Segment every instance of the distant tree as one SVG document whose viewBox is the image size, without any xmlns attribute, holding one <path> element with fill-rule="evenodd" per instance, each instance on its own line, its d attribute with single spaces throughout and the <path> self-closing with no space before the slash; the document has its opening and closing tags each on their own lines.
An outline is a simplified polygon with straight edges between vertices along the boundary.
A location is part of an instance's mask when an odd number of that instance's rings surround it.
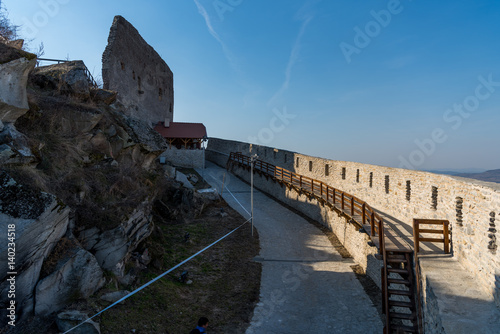
<svg viewBox="0 0 500 334">
<path fill-rule="evenodd" d="M 7 41 L 13 40 L 17 38 L 17 31 L 19 27 L 11 23 L 9 19 L 8 20 L 7 12 L 4 7 L 0 5 L 0 40 Z"/>
</svg>

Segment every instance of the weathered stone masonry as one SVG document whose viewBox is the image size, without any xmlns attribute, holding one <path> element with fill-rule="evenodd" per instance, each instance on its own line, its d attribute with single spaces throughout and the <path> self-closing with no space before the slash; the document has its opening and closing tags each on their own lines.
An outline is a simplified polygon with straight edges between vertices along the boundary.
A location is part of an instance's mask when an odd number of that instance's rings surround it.
<svg viewBox="0 0 500 334">
<path fill-rule="evenodd" d="M 293 171 L 316 179 L 361 198 L 371 205 L 400 220 L 411 225 L 413 218 L 445 219 L 450 221 L 453 256 L 476 278 L 478 285 L 495 298 L 496 303 L 500 306 L 500 253 L 496 248 L 496 218 L 500 212 L 500 185 L 467 179 L 416 171 L 385 167 L 352 162 L 329 160 L 278 149 L 233 141 L 210 138 L 206 158 L 224 165 L 228 157 L 218 153 L 241 152 L 245 154 L 258 154 L 260 159 Z M 342 228 L 335 228 L 333 220 L 339 219 L 319 205 L 315 209 L 312 202 L 300 195 L 287 191 L 285 195 L 298 209 L 331 227 L 357 261 L 367 268 L 367 273 L 376 280 L 376 268 L 370 268 L 371 251 L 362 240 L 367 235 L 348 231 L 350 225 L 341 224 Z M 273 194 L 280 198 L 284 198 L 283 194 Z M 348 237 L 353 240 L 341 240 Z M 263 181 L 260 186 L 266 187 Z M 272 195 L 275 190 L 269 189 Z"/>
<path fill-rule="evenodd" d="M 174 104 L 173 81 L 173 73 L 165 62 L 160 56 L 141 36 L 137 30 L 126 20 L 120 16 L 116 16 L 111 27 L 107 46 L 104 52 L 102 73 L 105 89 L 113 90 L 118 92 L 117 100 L 123 104 L 127 115 L 147 121 L 151 125 L 156 124 L 161 121 L 172 121 Z"/>
</svg>

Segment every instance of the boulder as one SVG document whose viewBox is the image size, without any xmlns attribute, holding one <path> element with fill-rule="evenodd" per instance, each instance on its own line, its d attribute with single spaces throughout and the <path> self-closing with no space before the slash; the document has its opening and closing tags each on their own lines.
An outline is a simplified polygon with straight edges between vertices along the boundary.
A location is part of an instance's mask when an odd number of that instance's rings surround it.
<svg viewBox="0 0 500 334">
<path fill-rule="evenodd" d="M 120 291 L 117 291 L 108 293 L 101 296 L 101 299 L 108 302 L 113 303 L 114 303 L 124 297 L 130 293 L 130 291 L 124 290 Z"/>
<path fill-rule="evenodd" d="M 114 157 L 120 164 L 125 164 L 129 163 L 141 165 L 142 167 L 147 169 L 155 160 L 167 147 L 165 139 L 159 133 L 154 130 L 145 122 L 141 120 L 132 118 L 124 115 L 119 104 L 113 104 L 110 109 L 115 122 L 119 126 L 115 126 L 116 134 L 109 139 Z"/>
<path fill-rule="evenodd" d="M 194 187 L 188 179 L 188 177 L 184 174 L 178 171 L 177 170 L 175 180 L 178 182 L 182 183 L 182 185 L 186 188 L 191 189 L 195 188 Z"/>
<path fill-rule="evenodd" d="M 23 50 L 22 49 L 24 45 L 24 40 L 22 39 L 18 39 L 16 40 L 9 41 L 6 43 L 9 47 L 10 46 L 19 50 Z"/>
<path fill-rule="evenodd" d="M 15 60 L 22 58 L 25 58 L 30 61 L 32 60 L 36 60 L 37 56 L 35 54 L 29 53 L 20 49 L 15 46 L 17 45 L 9 45 L 9 43 L 0 43 L 0 64 L 4 64 L 9 62 Z"/>
<path fill-rule="evenodd" d="M 189 181 L 194 185 L 199 182 L 199 178 L 194 174 L 190 174 L 188 177 Z"/>
<path fill-rule="evenodd" d="M 205 189 L 201 189 L 196 192 L 200 196 L 203 198 L 205 198 L 208 200 L 213 201 L 219 199 L 219 197 L 218 192 L 216 188 L 209 188 Z"/>
<path fill-rule="evenodd" d="M 65 234 L 68 226 L 70 210 L 53 195 L 41 192 L 30 187 L 18 183 L 5 172 L 0 170 L 0 223 L 0 235 L 7 235 L 8 226 L 15 226 L 16 246 L 15 269 L 17 273 L 16 282 L 16 303 L 18 317 L 33 311 L 33 295 L 34 289 L 39 279 L 41 267 L 44 260 L 50 253 L 59 239 Z M 0 316 L 4 317 L 4 311 L 8 302 L 7 295 L 8 285 L 6 281 L 7 270 L 0 270 Z M 0 268 L 7 268 L 7 242 L 0 242 Z"/>
<path fill-rule="evenodd" d="M 91 88 L 90 91 L 90 96 L 93 101 L 97 103 L 103 103 L 109 105 L 115 102 L 117 98 L 117 92 L 115 91 L 107 90 L 103 89 Z"/>
<path fill-rule="evenodd" d="M 41 280 L 36 287 L 35 302 L 35 314 L 41 316 L 46 316 L 63 308 L 76 298 L 87 298 L 104 286 L 105 280 L 103 276 L 103 272 L 94 256 L 79 246 L 74 246 L 73 248 L 66 251 L 63 258 L 58 261 L 57 270 Z"/>
<path fill-rule="evenodd" d="M 17 131 L 12 123 L 8 123 L 4 126 L 1 126 L 0 135 L 0 166 L 5 165 L 24 165 L 33 163 L 37 161 L 37 159 L 32 152 L 29 146 L 27 137 Z"/>
<path fill-rule="evenodd" d="M 62 312 L 57 315 L 56 322 L 58 328 L 61 332 L 65 332 L 69 330 L 78 325 L 89 318 L 87 314 L 77 310 L 71 310 Z M 73 334 L 100 334 L 100 328 L 99 324 L 91 320 L 89 320 L 71 332 Z"/>
<path fill-rule="evenodd" d="M 26 89 L 29 72 L 36 66 L 36 55 L 28 53 L 6 45 L 0 42 L 0 120 L 5 123 L 14 122 L 21 116 L 25 114 L 29 109 Z"/>
<path fill-rule="evenodd" d="M 90 82 L 87 76 L 87 69 L 83 61 L 78 60 L 76 61 L 71 61 L 53 65 L 39 67 L 34 69 L 30 75 L 30 83 L 43 89 L 55 90 L 64 95 L 71 95 L 85 99 L 90 98 Z"/>
<path fill-rule="evenodd" d="M 130 216 L 128 220 L 112 230 L 102 231 L 96 227 L 80 232 L 79 238 L 84 248 L 94 254 L 99 264 L 103 269 L 113 271 L 117 276 L 122 277 L 125 273 L 125 262 L 130 258 L 132 250 L 135 250 L 140 243 L 151 234 L 154 226 L 151 220 L 150 214 L 151 208 L 148 203 L 143 203 L 140 207 L 135 210 Z"/>
</svg>

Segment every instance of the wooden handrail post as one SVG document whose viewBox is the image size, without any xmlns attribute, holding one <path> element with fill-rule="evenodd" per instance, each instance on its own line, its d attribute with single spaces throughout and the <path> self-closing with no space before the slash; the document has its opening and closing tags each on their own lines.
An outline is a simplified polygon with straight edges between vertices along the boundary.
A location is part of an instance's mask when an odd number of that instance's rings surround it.
<svg viewBox="0 0 500 334">
<path fill-rule="evenodd" d="M 301 189 L 302 187 L 302 175 L 300 175 L 299 181 L 299 185 Z"/>
<path fill-rule="evenodd" d="M 343 211 L 344 209 L 345 199 L 344 192 L 342 192 L 341 197 L 341 207 Z"/>
<path fill-rule="evenodd" d="M 371 236 L 375 236 L 375 214 L 372 208 L 371 218 L 370 216 L 371 233 Z"/>
<path fill-rule="evenodd" d="M 327 204 L 329 201 L 329 187 L 330 186 L 326 185 L 326 198 Z"/>
<path fill-rule="evenodd" d="M 362 207 L 362 224 L 365 225 L 366 220 L 365 216 L 366 212 L 366 203 L 363 202 Z"/>
<path fill-rule="evenodd" d="M 379 235 L 379 244 L 380 249 L 379 250 L 381 255 L 382 253 L 384 257 L 385 255 L 385 246 L 383 222 L 382 219 L 381 219 L 378 225 Z"/>
<path fill-rule="evenodd" d="M 444 242 L 444 250 L 445 254 L 449 254 L 450 253 L 450 249 L 449 230 L 449 223 L 450 222 L 447 221 L 443 222 L 443 226 Z"/>
<path fill-rule="evenodd" d="M 416 255 L 419 251 L 419 225 L 417 219 L 413 219 L 413 227 L 414 245 L 414 249 Z"/>
<path fill-rule="evenodd" d="M 333 188 L 333 192 L 332 196 L 333 200 L 333 205 L 337 204 L 336 203 L 336 188 Z"/>
<path fill-rule="evenodd" d="M 351 205 L 350 203 L 351 207 L 351 216 L 355 215 L 354 214 L 354 196 L 351 196 Z"/>
<path fill-rule="evenodd" d="M 311 179 L 311 193 L 314 194 L 314 181 L 315 180 Z"/>
</svg>

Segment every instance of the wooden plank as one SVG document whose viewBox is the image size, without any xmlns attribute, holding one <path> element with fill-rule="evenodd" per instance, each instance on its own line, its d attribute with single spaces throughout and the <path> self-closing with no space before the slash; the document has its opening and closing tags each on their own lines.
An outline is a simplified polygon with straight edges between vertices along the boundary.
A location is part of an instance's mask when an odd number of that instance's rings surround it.
<svg viewBox="0 0 500 334">
<path fill-rule="evenodd" d="M 449 254 L 450 253 L 450 249 L 449 245 L 450 241 L 449 236 L 449 223 L 448 221 L 443 224 L 444 240 L 444 250 L 445 254 Z"/>
<path fill-rule="evenodd" d="M 439 234 L 443 234 L 443 230 L 429 229 L 419 229 L 419 233 L 421 234 L 422 233 L 430 233 Z"/>
<path fill-rule="evenodd" d="M 428 219 L 414 219 L 418 221 L 418 224 L 429 224 L 442 225 L 446 220 Z"/>
<path fill-rule="evenodd" d="M 443 242 L 444 244 L 444 239 L 432 238 L 421 238 L 420 236 L 419 241 L 424 242 Z"/>
</svg>

